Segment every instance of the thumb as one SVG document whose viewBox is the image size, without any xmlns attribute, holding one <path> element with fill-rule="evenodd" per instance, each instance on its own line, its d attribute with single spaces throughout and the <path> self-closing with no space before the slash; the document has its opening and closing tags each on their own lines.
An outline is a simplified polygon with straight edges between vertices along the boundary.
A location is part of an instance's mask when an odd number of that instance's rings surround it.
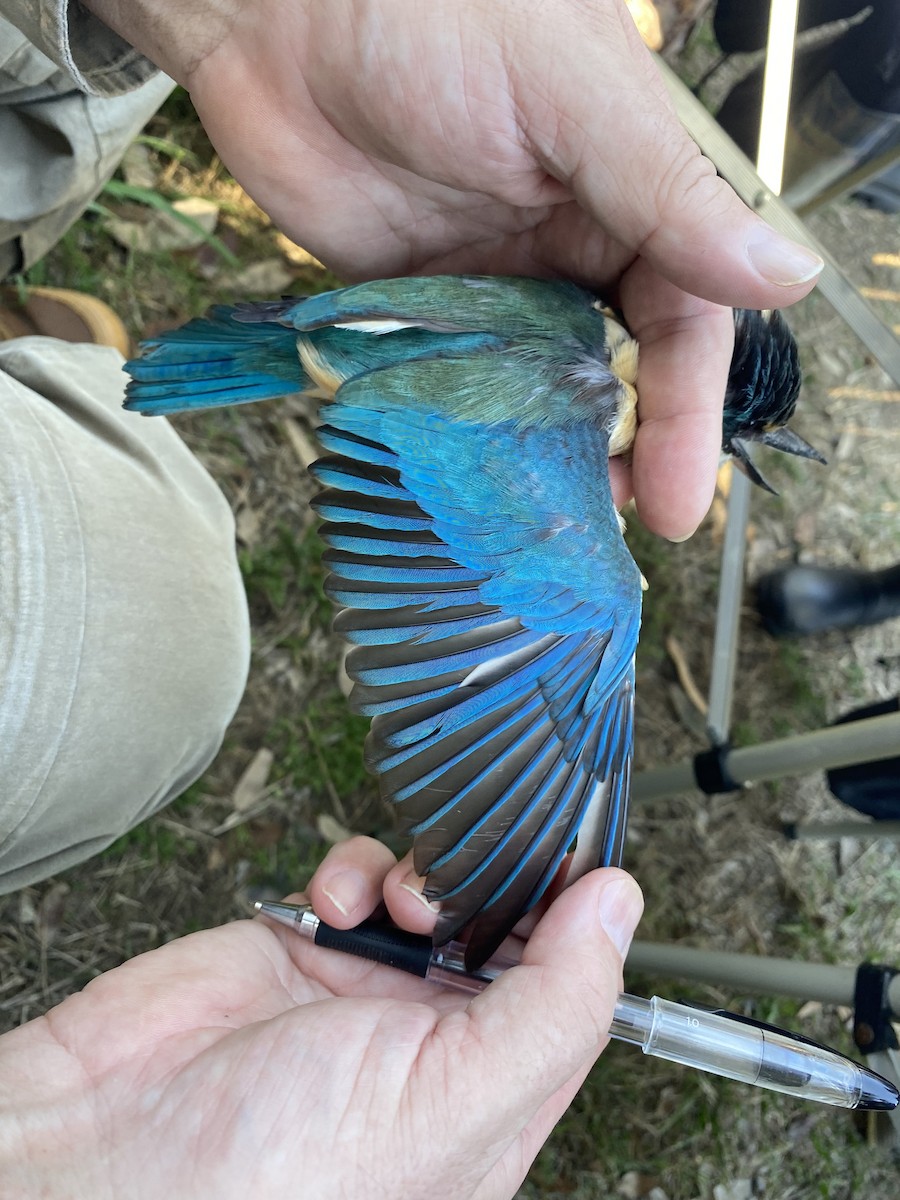
<svg viewBox="0 0 900 1200">
<path fill-rule="evenodd" d="M 468 1112 L 484 1137 L 486 1120 L 493 1124 L 499 1142 L 513 1129 L 524 1130 L 539 1113 L 547 1128 L 534 1131 L 539 1138 L 547 1134 L 566 1107 L 576 1089 L 607 1042 L 615 1002 L 621 987 L 623 961 L 644 905 L 637 883 L 622 870 L 606 869 L 592 872 L 572 885 L 554 901 L 527 943 L 522 964 L 504 974 L 468 1007 L 467 1047 L 483 1060 L 479 1065 L 477 1103 L 470 1089 L 460 1100 L 460 1112 Z"/>
<path fill-rule="evenodd" d="M 527 136 L 546 169 L 571 187 L 580 205 L 625 249 L 645 259 L 660 274 L 685 291 L 722 305 L 758 308 L 791 304 L 809 291 L 823 264 L 816 253 L 776 233 L 742 202 L 684 130 L 676 114 L 663 79 L 622 3 L 607 0 L 594 5 L 572 5 L 568 21 L 555 21 L 556 59 L 566 67 L 556 73 L 549 105 L 520 106 Z M 530 47 L 545 63 L 550 53 L 545 44 Z"/>
</svg>

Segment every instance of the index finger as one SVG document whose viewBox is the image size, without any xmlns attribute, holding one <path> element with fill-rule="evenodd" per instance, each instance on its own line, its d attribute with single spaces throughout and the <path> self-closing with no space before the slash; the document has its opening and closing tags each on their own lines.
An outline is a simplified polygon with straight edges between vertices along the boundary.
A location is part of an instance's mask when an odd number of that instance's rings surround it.
<svg viewBox="0 0 900 1200">
<path fill-rule="evenodd" d="M 722 409 L 734 342 L 732 311 L 684 292 L 651 270 L 641 259 L 623 277 L 620 294 L 625 317 L 640 346 L 638 382 L 638 429 L 633 452 L 633 487 L 639 516 L 650 529 L 667 538 L 680 540 L 691 535 L 701 523 L 712 501 L 722 442 Z"/>
</svg>

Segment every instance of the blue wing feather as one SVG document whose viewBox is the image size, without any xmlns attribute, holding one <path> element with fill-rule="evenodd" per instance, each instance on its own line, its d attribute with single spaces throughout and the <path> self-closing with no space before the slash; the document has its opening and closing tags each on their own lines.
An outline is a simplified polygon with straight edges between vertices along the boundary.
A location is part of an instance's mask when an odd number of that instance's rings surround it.
<svg viewBox="0 0 900 1200">
<path fill-rule="evenodd" d="M 403 829 L 414 837 L 415 868 L 426 875 L 426 895 L 442 903 L 436 938 L 440 942 L 468 930 L 470 962 L 489 956 L 524 907 L 536 901 L 558 868 L 590 804 L 600 797 L 608 810 L 599 849 L 604 862 L 618 861 L 622 846 L 632 737 L 633 658 L 639 624 L 640 576 L 622 540 L 608 487 L 606 436 L 589 422 L 538 431 L 493 425 L 487 429 L 402 405 L 396 395 L 415 388 L 414 365 L 401 365 L 345 384 L 327 411 L 329 450 L 350 455 L 355 439 L 366 439 L 373 463 L 316 471 L 330 489 L 321 505 L 324 540 L 344 553 L 329 552 L 329 592 L 352 607 L 336 623 L 355 644 L 347 668 L 357 682 L 351 701 L 375 716 L 367 746 L 367 763 L 381 775 L 383 790 L 397 805 Z M 431 533 L 436 559 L 426 560 L 412 531 Z M 378 505 L 403 497 L 403 512 L 386 520 Z M 361 487 L 358 478 L 371 470 L 390 483 Z M 382 591 L 402 584 L 417 591 L 396 593 L 392 604 Z M 352 487 L 352 503 L 343 506 L 333 495 Z"/>
</svg>

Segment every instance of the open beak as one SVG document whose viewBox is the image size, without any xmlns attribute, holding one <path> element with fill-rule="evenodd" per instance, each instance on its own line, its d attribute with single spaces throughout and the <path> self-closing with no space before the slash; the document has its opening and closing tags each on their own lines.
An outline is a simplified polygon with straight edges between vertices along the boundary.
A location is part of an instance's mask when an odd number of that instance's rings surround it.
<svg viewBox="0 0 900 1200">
<path fill-rule="evenodd" d="M 787 426 L 746 435 L 742 438 L 733 437 L 731 441 L 731 451 L 737 465 L 752 482 L 774 495 L 779 494 L 763 477 L 751 459 L 747 442 L 759 443 L 802 458 L 812 459 L 823 464 L 827 462 L 823 455 Z"/>
<path fill-rule="evenodd" d="M 787 427 L 783 426 L 754 435 L 753 440 L 765 445 L 796 456 L 814 460 L 824 465 L 828 464 L 826 458 L 799 435 Z"/>
</svg>

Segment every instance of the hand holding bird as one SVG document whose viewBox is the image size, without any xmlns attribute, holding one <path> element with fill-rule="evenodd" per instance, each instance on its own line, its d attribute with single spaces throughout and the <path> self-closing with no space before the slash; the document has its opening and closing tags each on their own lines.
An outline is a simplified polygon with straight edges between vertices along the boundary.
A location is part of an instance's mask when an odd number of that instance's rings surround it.
<svg viewBox="0 0 900 1200">
<path fill-rule="evenodd" d="M 280 228 L 346 280 L 398 275 L 472 272 L 570 278 L 615 296 L 642 354 L 642 421 L 632 460 L 637 511 L 650 530 L 674 539 L 694 532 L 712 501 L 720 440 L 721 404 L 731 352 L 731 317 L 720 305 L 762 308 L 790 305 L 810 290 L 822 263 L 815 254 L 777 235 L 741 202 L 681 127 L 658 71 L 620 0 L 492 0 L 302 0 L 223 4 L 213 0 L 87 0 L 87 5 L 188 89 L 212 142 L 231 171 Z"/>
</svg>

